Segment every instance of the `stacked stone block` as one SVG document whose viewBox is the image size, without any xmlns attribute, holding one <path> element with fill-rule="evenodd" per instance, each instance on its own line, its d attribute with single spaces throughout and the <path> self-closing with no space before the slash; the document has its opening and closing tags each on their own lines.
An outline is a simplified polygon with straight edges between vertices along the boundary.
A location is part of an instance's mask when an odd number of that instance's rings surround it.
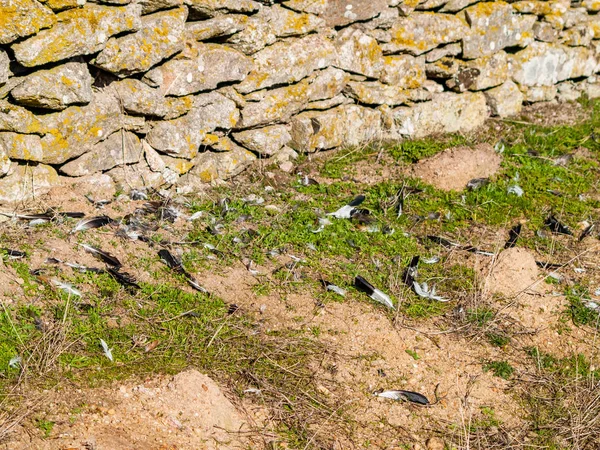
<svg viewBox="0 0 600 450">
<path fill-rule="evenodd" d="M 93 190 L 93 183 L 114 183 L 122 188 L 172 186 L 187 192 L 206 183 L 235 176 L 257 157 L 279 163 L 301 152 L 313 152 L 375 140 L 401 139 L 437 133 L 474 130 L 490 115 L 504 117 L 518 114 L 524 103 L 573 100 L 582 95 L 600 97 L 600 1 L 584 1 L 367 0 L 0 0 L 0 202 L 21 199 L 71 179 Z M 36 189 L 22 190 L 23 179 L 32 179 Z"/>
</svg>

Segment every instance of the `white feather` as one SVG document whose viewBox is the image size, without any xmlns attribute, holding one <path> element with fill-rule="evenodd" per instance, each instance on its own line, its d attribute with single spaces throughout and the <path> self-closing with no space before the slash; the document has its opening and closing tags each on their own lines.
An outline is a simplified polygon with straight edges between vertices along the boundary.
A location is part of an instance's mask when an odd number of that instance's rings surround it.
<svg viewBox="0 0 600 450">
<path fill-rule="evenodd" d="M 346 292 L 347 291 L 333 284 L 328 284 L 326 288 L 329 291 L 331 291 L 345 298 Z"/>
<path fill-rule="evenodd" d="M 381 303 L 391 309 L 395 309 L 395 308 L 391 299 L 389 296 L 378 289 L 374 289 L 373 293 L 370 296 L 372 299 Z"/>
<path fill-rule="evenodd" d="M 101 345 L 105 356 L 112 362 L 113 360 L 112 350 L 109 348 L 107 343 L 102 339 L 100 339 L 100 343 Z"/>
<path fill-rule="evenodd" d="M 64 291 L 70 295 L 81 297 L 82 295 L 81 291 L 80 291 L 72 285 L 68 283 L 65 283 L 55 279 L 50 280 L 52 281 L 52 282 L 55 286 Z"/>
<path fill-rule="evenodd" d="M 421 297 L 442 302 L 447 302 L 450 300 L 436 294 L 436 290 L 435 286 L 431 286 L 431 290 L 426 282 L 424 282 L 421 284 L 413 280 L 413 284 L 416 294 Z"/>
</svg>

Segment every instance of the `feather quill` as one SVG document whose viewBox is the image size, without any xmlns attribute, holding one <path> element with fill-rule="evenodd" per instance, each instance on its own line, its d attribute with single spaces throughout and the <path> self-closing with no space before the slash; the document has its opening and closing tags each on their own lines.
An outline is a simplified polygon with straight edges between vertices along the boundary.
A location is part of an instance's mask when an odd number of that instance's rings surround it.
<svg viewBox="0 0 600 450">
<path fill-rule="evenodd" d="M 109 266 L 115 267 L 117 268 L 123 266 L 118 259 L 109 253 L 102 250 L 96 247 L 86 244 L 79 244 L 85 251 L 91 254 L 98 259 L 102 261 Z"/>
</svg>

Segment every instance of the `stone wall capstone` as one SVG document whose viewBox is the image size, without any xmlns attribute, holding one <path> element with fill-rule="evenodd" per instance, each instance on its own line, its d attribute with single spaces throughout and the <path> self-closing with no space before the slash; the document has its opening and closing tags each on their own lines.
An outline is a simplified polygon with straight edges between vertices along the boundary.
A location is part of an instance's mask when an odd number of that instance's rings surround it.
<svg viewBox="0 0 600 450">
<path fill-rule="evenodd" d="M 432 133 L 476 130 L 489 115 L 504 117 L 519 114 L 524 103 L 573 100 L 581 96 L 600 97 L 600 1 L 353 0 L 0 0 L 0 203 L 26 200 L 59 184 L 72 183 L 94 190 L 95 183 L 114 184 L 122 189 L 172 187 L 181 192 L 190 192 L 208 182 L 231 178 L 259 158 L 289 169 L 297 154 L 374 141 L 423 137 Z"/>
</svg>

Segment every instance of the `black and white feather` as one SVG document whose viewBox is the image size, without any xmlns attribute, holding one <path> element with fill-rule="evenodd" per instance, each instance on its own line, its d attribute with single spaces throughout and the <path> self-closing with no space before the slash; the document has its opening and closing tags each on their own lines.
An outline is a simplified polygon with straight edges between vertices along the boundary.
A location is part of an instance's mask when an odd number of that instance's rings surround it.
<svg viewBox="0 0 600 450">
<path fill-rule="evenodd" d="M 122 266 L 121 262 L 114 256 L 109 253 L 102 250 L 96 247 L 86 244 L 79 244 L 85 251 L 91 254 L 98 259 L 102 261 L 109 266 L 113 267 L 118 268 Z"/>
<path fill-rule="evenodd" d="M 394 305 L 390 297 L 386 294 L 380 290 L 376 288 L 364 278 L 359 275 L 355 277 L 354 284 L 357 290 L 366 293 L 369 297 L 378 302 L 381 303 L 391 309 L 395 309 Z"/>
</svg>

